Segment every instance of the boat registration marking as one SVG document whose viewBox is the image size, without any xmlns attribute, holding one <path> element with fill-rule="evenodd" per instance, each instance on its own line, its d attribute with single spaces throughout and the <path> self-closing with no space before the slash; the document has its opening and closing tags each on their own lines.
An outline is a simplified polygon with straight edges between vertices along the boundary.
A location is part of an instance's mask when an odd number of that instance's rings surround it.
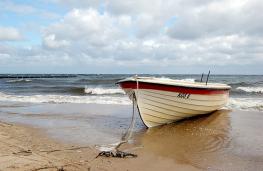
<svg viewBox="0 0 263 171">
<path fill-rule="evenodd" d="M 188 93 L 180 93 L 176 96 L 179 98 L 188 99 L 190 96 L 190 94 Z"/>
</svg>

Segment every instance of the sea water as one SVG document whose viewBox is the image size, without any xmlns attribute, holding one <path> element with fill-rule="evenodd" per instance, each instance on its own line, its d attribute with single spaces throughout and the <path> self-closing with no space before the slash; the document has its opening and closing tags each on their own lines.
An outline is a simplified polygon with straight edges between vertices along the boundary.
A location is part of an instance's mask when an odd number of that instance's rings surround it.
<svg viewBox="0 0 263 171">
<path fill-rule="evenodd" d="M 106 75 L 102 74 L 84 75 L 43 75 L 31 74 L 29 75 L 0 75 L 0 119 L 4 121 L 27 124 L 37 127 L 44 128 L 48 134 L 54 137 L 68 141 L 86 144 L 104 144 L 117 142 L 130 124 L 132 112 L 132 103 L 125 93 L 115 83 L 120 80 L 133 75 Z M 232 88 L 229 101 L 225 108 L 232 110 L 256 111 L 263 112 L 263 76 L 259 75 L 211 75 L 208 82 L 216 82 L 229 84 Z M 146 76 L 158 77 L 164 79 L 175 79 L 193 81 L 200 81 L 201 75 L 141 75 Z M 145 129 L 138 115 L 135 128 L 137 130 Z M 204 76 L 203 80 L 207 79 Z"/>
<path fill-rule="evenodd" d="M 120 88 L 115 83 L 119 80 L 133 75 L 121 75 L 99 74 L 83 75 L 85 74 L 69 75 L 45 75 L 29 74 L 27 75 L 0 75 L 0 97 L 0 101 L 39 103 L 71 103 L 94 104 L 111 104 L 130 105 L 131 102 Z M 216 82 L 229 84 L 232 88 L 229 101 L 226 107 L 229 109 L 263 111 L 263 75 L 211 75 L 208 82 Z M 192 81 L 200 81 L 200 75 L 141 75 L 144 76 L 150 76 L 159 77 L 164 79 L 167 78 Z M 202 80 L 206 80 L 205 76 Z"/>
<path fill-rule="evenodd" d="M 131 122 L 132 108 L 131 102 L 121 89 L 115 83 L 119 80 L 133 75 L 0 75 L 0 121 L 26 124 L 38 128 L 40 128 L 52 137 L 61 141 L 82 145 L 94 145 L 97 147 L 105 147 L 102 149 L 111 149 L 115 144 L 119 142 Z M 230 97 L 225 109 L 217 111 L 209 115 L 192 118 L 167 125 L 148 129 L 145 128 L 137 112 L 134 133 L 131 141 L 134 146 L 139 149 L 152 154 L 158 158 L 163 157 L 184 164 L 189 164 L 201 170 L 262 170 L 263 166 L 263 139 L 261 134 L 263 115 L 263 75 L 211 75 L 209 81 L 229 84 L 232 88 L 230 93 Z M 164 79 L 175 79 L 193 81 L 200 81 L 201 75 L 142 75 L 145 76 L 152 76 Z M 205 76 L 202 80 L 206 80 Z"/>
</svg>

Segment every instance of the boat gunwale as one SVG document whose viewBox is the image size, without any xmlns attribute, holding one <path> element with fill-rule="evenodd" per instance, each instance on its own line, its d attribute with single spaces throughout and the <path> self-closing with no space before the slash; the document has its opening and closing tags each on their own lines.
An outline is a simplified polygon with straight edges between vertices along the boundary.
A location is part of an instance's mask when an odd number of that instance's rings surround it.
<svg viewBox="0 0 263 171">
<path fill-rule="evenodd" d="M 227 85 L 224 86 L 226 87 L 197 87 L 189 85 L 190 86 L 186 85 L 188 86 L 181 85 L 169 84 L 158 82 L 150 82 L 142 80 L 129 80 L 123 79 L 125 80 L 121 80 L 116 83 L 116 84 L 129 83 L 129 82 L 133 83 L 137 83 L 138 81 L 138 83 L 142 82 L 140 83 L 153 84 L 160 85 L 169 86 L 178 87 L 185 88 L 201 90 L 222 90 L 227 91 L 231 90 L 231 87 Z"/>
<path fill-rule="evenodd" d="M 175 92 L 186 94 L 194 94 L 205 95 L 228 94 L 230 90 L 230 89 L 221 89 L 206 87 L 207 88 L 199 87 L 180 86 L 175 85 L 154 83 L 144 82 L 143 82 L 127 80 L 128 81 L 123 81 L 118 83 L 122 89 L 134 89 L 132 90 L 141 89 L 158 90 L 162 91 Z"/>
</svg>

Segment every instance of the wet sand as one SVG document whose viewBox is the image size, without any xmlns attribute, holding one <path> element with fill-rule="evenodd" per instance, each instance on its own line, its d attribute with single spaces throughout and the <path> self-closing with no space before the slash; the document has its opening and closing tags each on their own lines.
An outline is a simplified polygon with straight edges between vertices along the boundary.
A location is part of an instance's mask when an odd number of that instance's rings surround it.
<svg viewBox="0 0 263 171">
<path fill-rule="evenodd" d="M 59 142 L 47 136 L 40 130 L 26 126 L 1 122 L 0 123 L 0 170 L 3 171 L 39 171 L 37 170 L 60 171 L 64 170 L 73 171 L 85 171 L 89 170 L 94 171 L 113 171 L 134 170 L 138 171 L 149 170 L 158 170 L 171 169 L 175 168 L 181 170 L 198 170 L 192 166 L 177 163 L 172 160 L 160 157 L 153 154 L 149 154 L 141 150 L 134 150 L 140 156 L 136 158 L 126 158 L 124 159 L 100 157 L 96 158 L 99 152 L 92 146 L 81 146 Z M 124 149 L 131 148 L 131 145 L 127 145 L 122 148 Z"/>
<path fill-rule="evenodd" d="M 176 162 L 182 164 L 190 165 L 202 170 L 234 170 L 238 171 L 243 170 L 263 170 L 263 139 L 261 131 L 262 129 L 262 121 L 263 113 L 249 112 L 233 112 L 225 110 L 220 110 L 208 116 L 195 118 L 172 124 L 150 129 L 143 133 L 139 133 L 139 138 L 137 138 L 144 147 L 143 151 L 154 154 L 156 156 L 163 156 L 161 157 L 172 159 Z"/>
<path fill-rule="evenodd" d="M 0 170 L 46 170 L 58 170 L 63 167 L 64 170 L 181 170 L 229 170 L 233 171 L 248 170 L 263 170 L 263 139 L 261 131 L 263 127 L 262 123 L 263 117 L 263 112 L 234 111 L 222 110 L 206 116 L 189 119 L 171 124 L 149 129 L 148 130 L 143 127 L 139 120 L 137 121 L 136 130 L 129 144 L 122 146 L 122 149 L 137 154 L 138 158 L 129 158 L 121 159 L 100 157 L 95 158 L 99 152 L 94 145 L 109 143 L 113 143 L 119 140 L 122 134 L 129 125 L 131 110 L 130 106 L 99 105 L 73 105 L 69 104 L 51 105 L 26 105 L 18 107 L 18 104 L 1 105 L 0 112 L 1 116 L 0 131 Z"/>
</svg>

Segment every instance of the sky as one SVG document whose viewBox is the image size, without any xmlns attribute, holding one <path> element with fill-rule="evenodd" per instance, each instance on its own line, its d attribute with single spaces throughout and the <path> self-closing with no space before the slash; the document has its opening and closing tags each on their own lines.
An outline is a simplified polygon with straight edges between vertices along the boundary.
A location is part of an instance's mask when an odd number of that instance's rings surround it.
<svg viewBox="0 0 263 171">
<path fill-rule="evenodd" d="M 125 0 L 0 0 L 0 73 L 83 73 L 88 74 L 92 73 L 121 74 L 125 73 L 138 74 L 144 73 L 153 74 L 198 74 L 210 71 L 214 74 L 263 74 L 263 0 L 257 0 Z"/>
</svg>

